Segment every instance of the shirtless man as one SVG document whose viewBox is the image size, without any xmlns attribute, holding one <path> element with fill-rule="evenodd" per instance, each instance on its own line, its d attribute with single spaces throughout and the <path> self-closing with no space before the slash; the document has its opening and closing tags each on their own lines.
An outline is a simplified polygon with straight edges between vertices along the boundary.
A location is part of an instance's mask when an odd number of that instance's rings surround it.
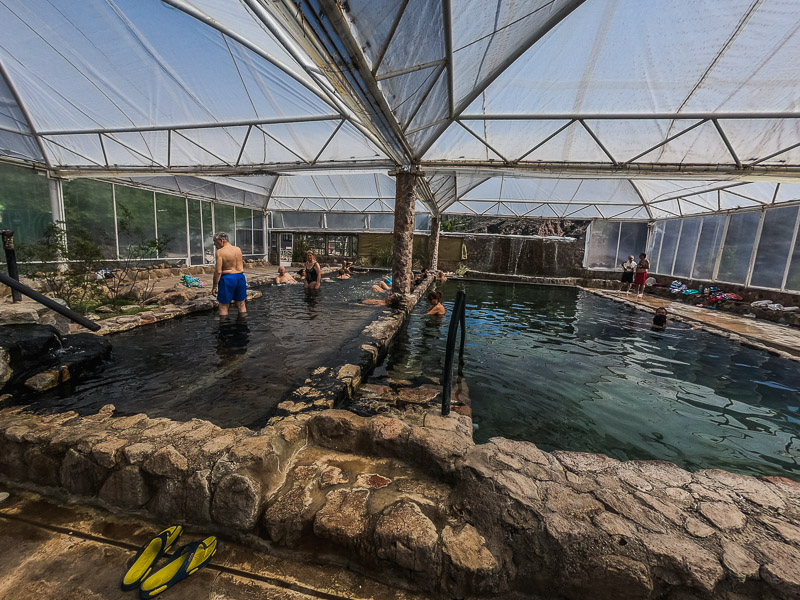
<svg viewBox="0 0 800 600">
<path fill-rule="evenodd" d="M 245 315 L 247 311 L 245 303 L 247 292 L 246 280 L 243 271 L 243 259 L 241 250 L 229 242 L 228 233 L 218 232 L 213 237 L 213 242 L 216 249 L 216 265 L 213 280 L 212 293 L 217 293 L 217 298 L 219 302 L 219 316 L 227 316 L 231 302 L 235 302 L 240 316 Z"/>
<path fill-rule="evenodd" d="M 275 284 L 296 284 L 297 282 L 294 277 L 288 274 L 283 266 L 278 266 L 278 275 L 275 279 Z"/>
</svg>

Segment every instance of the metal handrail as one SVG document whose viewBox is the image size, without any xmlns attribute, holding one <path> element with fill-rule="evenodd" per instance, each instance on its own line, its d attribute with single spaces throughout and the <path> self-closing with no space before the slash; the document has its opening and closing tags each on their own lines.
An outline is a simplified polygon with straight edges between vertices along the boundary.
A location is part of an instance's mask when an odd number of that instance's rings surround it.
<svg viewBox="0 0 800 600">
<path fill-rule="evenodd" d="M 442 398 L 442 416 L 446 416 L 450 414 L 451 399 L 453 383 L 453 363 L 455 352 L 456 335 L 459 329 L 461 333 L 459 353 L 459 363 L 458 374 L 462 373 L 464 347 L 465 343 L 465 316 L 466 296 L 464 291 L 458 291 L 454 304 L 449 327 L 445 355 L 445 360 L 444 371 L 442 381 L 443 385 Z"/>
</svg>

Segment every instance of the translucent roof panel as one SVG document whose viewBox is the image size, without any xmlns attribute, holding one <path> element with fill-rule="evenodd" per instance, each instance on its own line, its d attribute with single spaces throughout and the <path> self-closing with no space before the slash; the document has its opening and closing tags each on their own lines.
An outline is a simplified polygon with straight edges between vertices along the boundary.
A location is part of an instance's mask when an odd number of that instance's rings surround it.
<svg viewBox="0 0 800 600">
<path fill-rule="evenodd" d="M 268 2 L 261 0 L 88 0 L 81 2 L 2 0 L 0 4 L 0 158 L 33 163 L 57 177 L 143 177 L 151 188 L 286 211 L 389 213 L 393 206 L 394 180 L 386 174 L 397 166 L 416 165 L 426 176 L 419 189 L 421 211 L 537 217 L 647 219 L 747 209 L 800 199 L 800 74 L 800 35 L 796 0 L 375 0 Z"/>
<path fill-rule="evenodd" d="M 341 154 L 359 158 L 385 158 L 383 153 L 346 120 L 324 91 L 265 26 L 239 2 L 190 2 L 186 13 L 158 0 L 123 0 L 117 3 L 97 1 L 67 4 L 4 2 L 0 7 L 0 60 L 31 116 L 33 128 L 46 139 L 57 166 L 173 167 L 251 164 L 311 162 L 325 150 L 325 161 L 336 161 Z M 159 140 L 153 149 L 144 139 L 131 139 L 131 134 L 153 129 L 171 130 L 170 140 Z M 129 139 L 112 138 L 105 156 L 97 133 Z M 19 122 L 19 110 L 7 109 L 2 113 Z M 0 88 L 0 98 L 11 96 Z"/>
</svg>

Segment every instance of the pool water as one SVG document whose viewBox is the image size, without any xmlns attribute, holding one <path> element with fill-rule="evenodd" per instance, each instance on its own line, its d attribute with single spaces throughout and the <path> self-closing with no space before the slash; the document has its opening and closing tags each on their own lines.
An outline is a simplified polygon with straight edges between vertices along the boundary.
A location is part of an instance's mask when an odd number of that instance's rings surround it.
<svg viewBox="0 0 800 600">
<path fill-rule="evenodd" d="M 688 469 L 717 468 L 752 474 L 777 474 L 800 480 L 800 366 L 796 362 L 744 347 L 725 338 L 670 321 L 666 332 L 651 332 L 652 315 L 575 288 L 480 282 L 448 282 L 442 286 L 447 318 L 426 317 L 427 302 L 418 306 L 380 374 L 399 380 L 441 376 L 450 310 L 458 288 L 465 290 L 467 296 L 464 377 L 471 398 L 477 443 L 495 436 L 531 441 L 547 451 L 556 449 L 602 453 L 620 459 L 664 459 Z"/>
<path fill-rule="evenodd" d="M 247 320 L 237 320 L 235 307 L 226 321 L 215 312 L 199 313 L 114 335 L 109 338 L 113 346 L 112 361 L 103 372 L 72 387 L 32 398 L 16 399 L 38 411 L 75 410 L 92 414 L 105 404 L 114 404 L 118 415 L 145 413 L 152 417 L 166 417 L 176 420 L 205 419 L 224 427 L 245 426 L 257 428 L 266 422 L 284 395 L 302 384 L 317 367 L 355 360 L 358 347 L 353 341 L 382 307 L 358 305 L 357 300 L 376 295 L 369 291 L 375 277 L 361 275 L 348 280 L 323 282 L 320 291 L 305 291 L 302 285 L 263 286 L 263 298 L 248 302 Z"/>
</svg>

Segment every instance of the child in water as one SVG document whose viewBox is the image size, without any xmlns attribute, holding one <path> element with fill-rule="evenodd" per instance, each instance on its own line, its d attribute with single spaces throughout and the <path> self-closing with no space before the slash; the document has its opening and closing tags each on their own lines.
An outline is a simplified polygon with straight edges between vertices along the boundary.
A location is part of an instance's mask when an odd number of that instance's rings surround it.
<svg viewBox="0 0 800 600">
<path fill-rule="evenodd" d="M 433 291 L 428 294 L 428 299 L 431 304 L 431 309 L 425 315 L 443 315 L 446 313 L 446 309 L 441 302 L 442 292 L 438 291 Z"/>
</svg>

